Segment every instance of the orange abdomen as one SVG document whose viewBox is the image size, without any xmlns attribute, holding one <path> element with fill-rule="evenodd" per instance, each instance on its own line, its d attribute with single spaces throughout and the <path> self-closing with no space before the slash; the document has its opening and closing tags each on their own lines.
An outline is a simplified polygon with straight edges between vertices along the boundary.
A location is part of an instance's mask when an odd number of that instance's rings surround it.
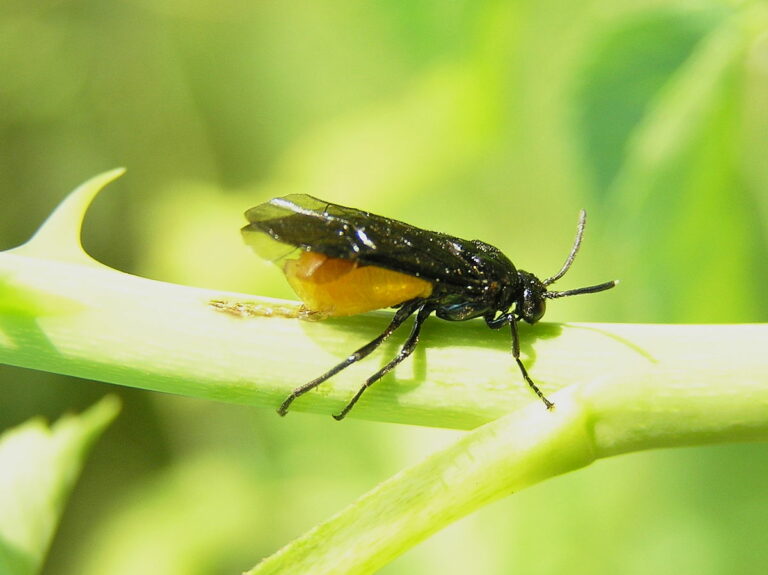
<svg viewBox="0 0 768 575">
<path fill-rule="evenodd" d="M 285 261 L 284 272 L 289 283 L 296 293 L 310 310 L 333 316 L 353 315 L 377 309 L 391 307 L 415 298 L 426 298 L 432 293 L 432 284 L 420 278 L 374 266 L 359 265 L 356 261 L 331 258 L 315 252 L 302 252 L 297 259 Z"/>
</svg>

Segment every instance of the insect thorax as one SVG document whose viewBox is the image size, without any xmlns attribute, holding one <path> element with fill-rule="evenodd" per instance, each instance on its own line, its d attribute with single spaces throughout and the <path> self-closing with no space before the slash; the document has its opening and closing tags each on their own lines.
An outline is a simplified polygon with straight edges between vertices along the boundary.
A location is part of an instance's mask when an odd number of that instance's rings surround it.
<svg viewBox="0 0 768 575">
<path fill-rule="evenodd" d="M 475 239 L 472 243 L 476 250 L 471 255 L 472 276 L 466 278 L 466 284 L 457 288 L 454 283 L 450 289 L 434 294 L 437 305 L 436 315 L 442 319 L 453 321 L 462 321 L 506 311 L 515 303 L 519 296 L 521 286 L 519 273 L 509 259 L 497 248 Z"/>
</svg>

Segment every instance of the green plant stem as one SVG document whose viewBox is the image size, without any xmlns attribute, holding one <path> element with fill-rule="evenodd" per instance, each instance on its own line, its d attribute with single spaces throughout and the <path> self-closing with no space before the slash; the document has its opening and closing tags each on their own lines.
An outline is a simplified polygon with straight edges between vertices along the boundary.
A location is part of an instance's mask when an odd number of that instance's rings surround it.
<svg viewBox="0 0 768 575">
<path fill-rule="evenodd" d="M 589 464 L 594 459 L 646 448 L 768 439 L 768 325 L 715 325 L 544 324 L 521 330 L 523 357 L 533 376 L 557 406 L 548 413 L 522 382 L 510 355 L 508 335 L 493 332 L 477 321 L 461 325 L 435 321 L 426 325 L 422 345 L 411 362 L 370 390 L 349 416 L 473 430 L 450 447 L 390 479 L 333 518 L 263 562 L 252 573 L 370 573 L 418 541 L 483 504 L 547 478 Z M 80 221 L 92 197 L 119 171 L 93 178 L 67 198 L 30 242 L 0 255 L 0 362 L 170 393 L 276 408 L 294 386 L 309 380 L 376 335 L 387 322 L 387 312 L 325 322 L 299 321 L 296 304 L 162 283 L 117 272 L 89 258 L 79 245 Z M 294 403 L 293 410 L 333 414 L 345 404 L 372 368 L 369 361 L 346 370 Z M 396 348 L 386 344 L 381 356 L 392 357 Z"/>
<path fill-rule="evenodd" d="M 669 387 L 655 386 L 653 374 L 641 373 L 634 379 L 597 378 L 585 386 L 573 386 L 556 394 L 557 408 L 550 413 L 532 404 L 466 434 L 451 446 L 386 481 L 335 516 L 304 535 L 258 565 L 248 575 L 276 574 L 353 575 L 372 573 L 421 540 L 459 518 L 492 501 L 546 479 L 587 465 L 595 459 L 647 448 L 768 439 L 768 393 L 765 376 L 732 380 L 731 393 L 714 396 L 706 388 L 692 395 L 686 387 L 673 381 Z"/>
<path fill-rule="evenodd" d="M 78 189 L 58 208 L 29 243 L 0 254 L 0 362 L 140 388 L 237 403 L 276 408 L 293 387 L 311 379 L 378 334 L 392 314 L 383 312 L 313 323 L 283 316 L 296 310 L 294 303 L 163 283 L 118 272 L 90 259 L 79 246 L 80 223 L 89 203 L 102 186 L 122 172 L 117 171 L 95 178 Z M 602 396 L 625 398 L 625 405 L 635 405 L 646 420 L 649 409 L 662 400 L 675 403 L 666 408 L 687 412 L 702 402 L 716 420 L 727 397 L 766 388 L 768 325 L 707 326 L 701 325 L 542 324 L 521 330 L 523 357 L 533 377 L 549 395 L 572 385 L 602 385 Z M 432 320 L 424 329 L 422 347 L 393 375 L 370 389 L 349 416 L 413 424 L 470 429 L 536 400 L 522 381 L 510 354 L 508 334 L 490 331 L 481 322 L 451 323 Z M 395 353 L 397 342 L 385 344 L 379 355 L 346 370 L 295 402 L 291 410 L 333 414 L 346 403 L 364 378 Z M 216 300 L 252 303 L 258 315 L 245 318 L 210 304 Z M 758 408 L 746 401 L 733 415 Z"/>
<path fill-rule="evenodd" d="M 373 573 L 405 550 L 429 535 L 481 506 L 547 478 L 588 464 L 594 457 L 587 419 L 575 402 L 561 393 L 556 411 L 550 413 L 535 404 L 469 432 L 451 446 L 384 482 L 337 515 L 287 546 L 257 566 L 248 575 L 312 573 L 316 575 Z"/>
<path fill-rule="evenodd" d="M 670 344 L 668 354 L 680 353 L 694 363 L 703 359 L 699 346 L 718 351 L 706 365 L 715 380 L 692 380 L 681 362 L 678 372 L 662 347 L 672 326 L 627 326 L 627 330 L 650 336 L 647 346 L 660 335 L 656 367 L 610 375 L 600 374 L 587 381 L 569 387 L 552 396 L 558 407 L 550 413 L 534 403 L 469 432 L 449 447 L 388 480 L 333 517 L 256 566 L 248 575 L 312 573 L 316 575 L 356 575 L 372 573 L 423 539 L 483 505 L 554 476 L 583 467 L 600 458 L 644 449 L 726 442 L 768 440 L 768 373 L 757 352 L 767 341 L 766 325 L 709 328 L 710 339 L 688 339 L 688 352 Z M 741 354 L 729 337 L 737 332 L 753 342 Z"/>
<path fill-rule="evenodd" d="M 38 417 L 0 434 L 0 572 L 4 575 L 33 575 L 40 572 L 57 524 L 69 495 L 91 446 L 116 416 L 120 408 L 119 401 L 114 397 L 107 396 L 82 414 L 65 416 L 50 426 Z"/>
<path fill-rule="evenodd" d="M 375 335 L 387 320 L 377 314 L 332 322 L 313 322 L 271 317 L 243 318 L 219 311 L 208 303 L 216 299 L 257 302 L 265 309 L 284 302 L 185 287 L 147 280 L 108 270 L 0 252 L 0 276 L 5 300 L 0 305 L 0 362 L 152 390 L 276 408 L 294 386 L 308 380 Z M 686 326 L 606 324 L 543 325 L 523 331 L 523 349 L 532 374 L 548 393 L 570 385 L 608 380 L 604 394 L 620 394 L 636 405 L 667 397 L 678 388 L 696 402 L 701 397 L 725 398 L 748 383 L 753 387 L 765 386 L 768 366 L 762 343 L 768 341 L 768 325 Z M 446 427 L 473 428 L 534 399 L 515 369 L 506 334 L 488 331 L 483 325 L 442 325 L 436 321 L 425 330 L 424 353 L 390 379 L 371 389 L 350 416 Z M 369 363 L 350 369 L 294 403 L 293 411 L 336 412 L 376 366 Z M 380 355 L 391 356 L 395 350 L 390 346 Z"/>
</svg>

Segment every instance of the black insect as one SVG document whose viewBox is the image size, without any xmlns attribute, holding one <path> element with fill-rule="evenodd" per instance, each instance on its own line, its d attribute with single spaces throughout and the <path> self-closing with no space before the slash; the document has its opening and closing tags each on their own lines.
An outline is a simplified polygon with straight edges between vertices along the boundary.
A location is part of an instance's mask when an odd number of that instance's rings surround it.
<svg viewBox="0 0 768 575">
<path fill-rule="evenodd" d="M 321 376 L 293 390 L 278 409 L 279 415 L 285 415 L 294 400 L 374 351 L 412 314 L 416 316 L 410 333 L 397 356 L 369 378 L 335 418 L 339 421 L 351 410 L 367 388 L 380 379 L 411 354 L 417 346 L 422 325 L 431 313 L 444 320 L 461 321 L 482 317 L 490 328 L 498 329 L 508 324 L 511 330 L 513 356 L 526 382 L 548 408 L 554 407 L 530 378 L 521 360 L 517 323 L 520 319 L 533 325 L 545 314 L 546 300 L 607 290 L 615 286 L 615 281 L 564 291 L 549 291 L 548 287 L 562 277 L 569 269 L 581 244 L 587 214 L 581 210 L 576 240 L 560 272 L 543 281 L 530 273 L 520 270 L 497 248 L 478 240 L 465 240 L 442 233 L 424 230 L 395 220 L 331 203 L 301 193 L 273 199 L 249 210 L 245 214 L 250 224 L 241 229 L 245 240 L 260 255 L 281 265 L 288 281 L 309 310 L 323 316 L 345 316 L 388 307 L 398 308 L 386 329 L 377 337 Z"/>
</svg>

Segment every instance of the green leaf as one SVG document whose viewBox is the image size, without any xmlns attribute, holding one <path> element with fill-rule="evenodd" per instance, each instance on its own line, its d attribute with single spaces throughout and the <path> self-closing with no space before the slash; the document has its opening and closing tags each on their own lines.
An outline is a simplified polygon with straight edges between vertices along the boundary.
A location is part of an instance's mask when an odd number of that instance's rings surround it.
<svg viewBox="0 0 768 575">
<path fill-rule="evenodd" d="M 755 33 L 743 25 L 745 20 L 731 19 L 708 36 L 664 88 L 653 108 L 634 133 L 625 164 L 617 178 L 613 201 L 622 230 L 615 235 L 625 241 L 618 248 L 627 263 L 620 275 L 634 286 L 642 286 L 632 304 L 638 316 L 665 321 L 753 321 L 768 309 L 761 294 L 766 278 L 768 252 L 764 243 L 756 202 L 747 183 L 742 158 L 745 125 L 749 125 L 745 104 L 751 99 L 745 79 L 745 60 Z"/>
<path fill-rule="evenodd" d="M 69 415 L 50 426 L 40 419 L 34 419 L 4 433 L 0 438 L 0 572 L 4 575 L 31 575 L 39 572 L 67 497 L 76 480 L 88 451 L 94 441 L 114 418 L 119 410 L 119 402 L 113 397 L 107 397 L 79 416 Z"/>
<path fill-rule="evenodd" d="M 590 48 L 587 62 L 580 75 L 580 84 L 575 101 L 578 124 L 577 135 L 581 138 L 585 159 L 595 178 L 598 192 L 605 194 L 621 168 L 629 140 L 638 125 L 653 106 L 655 98 L 669 80 L 691 55 L 697 45 L 721 18 L 722 9 L 693 11 L 664 7 L 639 16 L 634 14 L 607 30 Z"/>
</svg>

